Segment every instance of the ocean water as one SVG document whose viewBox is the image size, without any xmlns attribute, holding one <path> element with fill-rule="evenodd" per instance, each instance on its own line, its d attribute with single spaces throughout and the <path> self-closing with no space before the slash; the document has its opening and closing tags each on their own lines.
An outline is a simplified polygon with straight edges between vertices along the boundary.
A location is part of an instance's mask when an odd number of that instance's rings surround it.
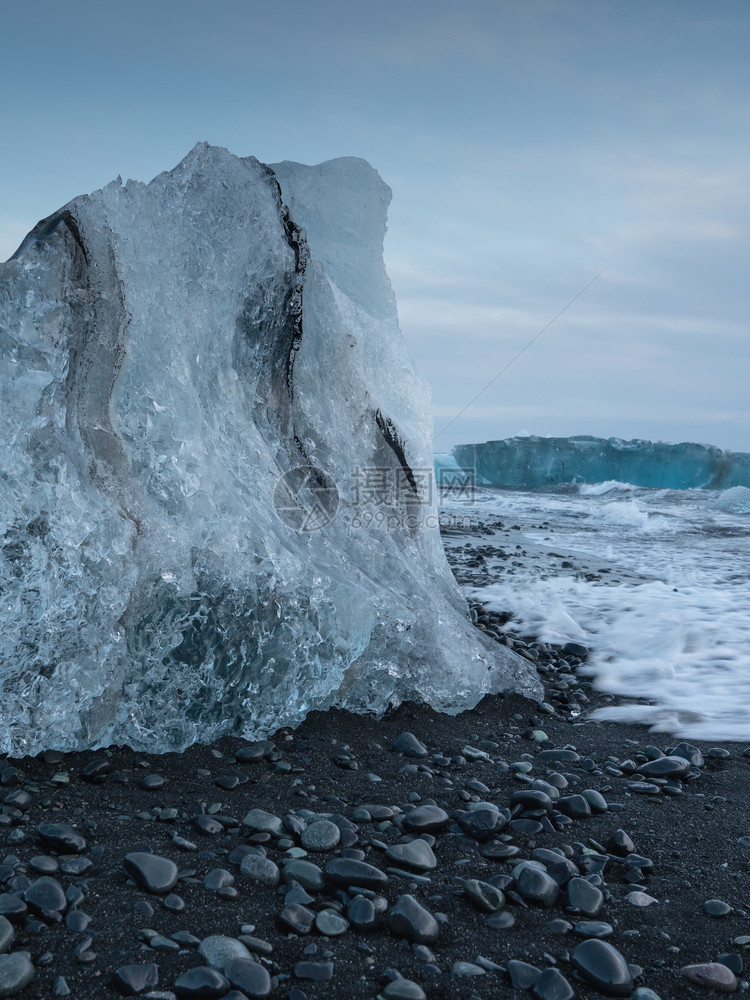
<svg viewBox="0 0 750 1000">
<path fill-rule="evenodd" d="M 473 501 L 445 500 L 442 517 L 464 529 L 445 541 L 455 556 L 471 531 L 501 521 L 504 528 L 477 541 L 485 562 L 464 589 L 468 597 L 481 601 L 491 610 L 511 612 L 514 628 L 549 642 L 581 641 L 593 650 L 586 667 L 598 689 L 635 699 L 648 699 L 650 704 L 625 704 L 600 710 L 597 717 L 642 723 L 689 738 L 750 741 L 750 490 L 740 486 L 727 491 L 646 489 L 616 482 L 539 488 L 529 491 L 481 487 Z"/>
</svg>

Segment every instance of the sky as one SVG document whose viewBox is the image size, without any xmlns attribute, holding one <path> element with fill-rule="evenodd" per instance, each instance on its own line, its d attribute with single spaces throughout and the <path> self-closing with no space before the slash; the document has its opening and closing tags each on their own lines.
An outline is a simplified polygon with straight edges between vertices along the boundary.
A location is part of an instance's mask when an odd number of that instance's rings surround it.
<svg viewBox="0 0 750 1000">
<path fill-rule="evenodd" d="M 117 5 L 87 0 L 0 0 L 0 261 L 11 255 L 32 225 L 70 200 L 117 177 L 146 180 L 175 165 L 202 139 L 269 163 L 287 159 L 313 164 L 342 155 L 364 156 L 393 189 L 385 254 L 406 341 L 418 367 L 432 385 L 435 450 L 523 433 L 562 436 L 577 434 L 709 443 L 750 452 L 750 4 L 745 0 L 390 0 L 359 4 L 350 0 L 128 0 Z"/>
</svg>

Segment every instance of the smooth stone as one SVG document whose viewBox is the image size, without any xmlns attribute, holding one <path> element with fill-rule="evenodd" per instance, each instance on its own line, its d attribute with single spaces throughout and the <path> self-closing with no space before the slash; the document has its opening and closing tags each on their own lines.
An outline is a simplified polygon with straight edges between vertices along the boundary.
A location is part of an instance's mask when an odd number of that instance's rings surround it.
<svg viewBox="0 0 750 1000">
<path fill-rule="evenodd" d="M 451 974 L 454 976 L 464 977 L 486 975 L 486 970 L 480 966 L 466 961 L 455 961 L 451 967 Z"/>
<path fill-rule="evenodd" d="M 321 891 L 325 886 L 325 877 L 323 872 L 316 864 L 300 859 L 293 859 L 284 866 L 282 877 L 285 882 L 296 881 L 305 889 L 310 892 Z"/>
<path fill-rule="evenodd" d="M 651 989 L 647 987 L 639 987 L 632 993 L 631 1000 L 661 1000 L 661 997 Z"/>
<path fill-rule="evenodd" d="M 6 917 L 0 915 L 0 954 L 7 952 L 13 941 L 15 933 L 12 925 Z"/>
<path fill-rule="evenodd" d="M 141 852 L 135 852 L 125 855 L 124 866 L 129 875 L 140 885 L 150 893 L 163 895 L 168 893 L 176 885 L 178 878 L 178 868 L 171 860 L 158 855 Z"/>
<path fill-rule="evenodd" d="M 226 994 L 230 987 L 229 982 L 224 975 L 215 969 L 203 966 L 199 966 L 188 971 L 177 979 L 174 986 L 177 996 L 189 1000 L 218 1000 Z"/>
<path fill-rule="evenodd" d="M 93 867 L 93 863 L 90 859 L 80 856 L 76 856 L 63 860 L 60 866 L 60 871 L 64 874 L 78 876 L 83 875 Z"/>
<path fill-rule="evenodd" d="M 535 756 L 534 761 L 539 763 L 550 762 L 556 762 L 575 763 L 581 760 L 580 755 L 575 751 L 564 749 L 553 748 L 541 751 Z"/>
<path fill-rule="evenodd" d="M 658 900 L 652 896 L 642 891 L 632 891 L 625 896 L 627 902 L 634 906 L 643 907 L 658 903 Z"/>
<path fill-rule="evenodd" d="M 587 789 L 582 792 L 583 797 L 589 804 L 593 812 L 598 813 L 604 813 L 608 811 L 608 803 L 601 793 L 594 789 Z"/>
<path fill-rule="evenodd" d="M 399 978 L 387 984 L 382 991 L 382 995 L 388 1000 L 426 1000 L 426 995 L 421 986 L 410 980 Z"/>
<path fill-rule="evenodd" d="M 68 825 L 59 823 L 43 823 L 37 826 L 37 831 L 44 843 L 62 853 L 68 853 L 79 854 L 86 850 L 86 842 L 84 838 Z"/>
<path fill-rule="evenodd" d="M 420 758 L 428 756 L 428 751 L 424 745 L 410 732 L 404 732 L 394 739 L 392 746 L 393 750 L 404 754 L 404 756 L 415 758 Z"/>
<path fill-rule="evenodd" d="M 290 930 L 294 933 L 305 935 L 309 933 L 315 921 L 315 913 L 300 904 L 291 904 L 283 908 L 279 916 L 279 920 Z"/>
<path fill-rule="evenodd" d="M 633 990 L 634 984 L 628 963 L 619 951 L 606 941 L 592 938 L 577 946 L 571 955 L 572 964 L 585 980 L 607 996 L 620 997 L 628 997 Z"/>
<path fill-rule="evenodd" d="M 569 817 L 575 819 L 588 818 L 591 814 L 591 807 L 588 801 L 580 794 L 574 794 L 563 796 L 555 802 L 555 806 L 560 812 Z"/>
<path fill-rule="evenodd" d="M 349 929 L 349 925 L 347 921 L 336 912 L 331 910 L 323 910 L 318 913 L 315 918 L 315 926 L 317 931 L 324 936 L 335 937 L 342 935 Z"/>
<path fill-rule="evenodd" d="M 729 904 L 722 900 L 716 899 L 710 899 L 704 902 L 703 907 L 704 911 L 711 916 L 717 918 L 724 917 L 728 915 L 732 912 L 732 908 Z"/>
<path fill-rule="evenodd" d="M 351 900 L 346 909 L 346 916 L 352 927 L 356 930 L 368 930 L 374 928 L 379 921 L 378 915 L 372 901 L 363 895 L 357 895 Z"/>
<path fill-rule="evenodd" d="M 739 975 L 743 972 L 744 964 L 742 956 L 736 953 L 724 953 L 717 956 L 717 962 L 727 966 L 735 975 Z"/>
<path fill-rule="evenodd" d="M 663 777 L 668 778 L 685 776 L 690 770 L 692 765 L 689 760 L 678 756 L 666 756 L 638 765 L 638 773 L 647 777 Z"/>
<path fill-rule="evenodd" d="M 535 982 L 532 995 L 540 1000 L 571 1000 L 575 995 L 572 986 L 559 970 L 552 968 L 545 969 Z"/>
<path fill-rule="evenodd" d="M 212 816 L 204 814 L 198 814 L 193 819 L 193 824 L 200 832 L 206 835 L 218 835 L 222 833 L 224 828 L 220 822 Z"/>
<path fill-rule="evenodd" d="M 469 879 L 464 884 L 464 892 L 473 904 L 485 912 L 492 913 L 502 909 L 505 903 L 505 897 L 501 890 L 486 882 L 475 879 Z"/>
<path fill-rule="evenodd" d="M 701 751 L 695 746 L 685 742 L 681 742 L 671 750 L 671 756 L 680 757 L 686 759 L 691 765 L 699 768 L 704 766 L 705 762 Z"/>
<path fill-rule="evenodd" d="M 283 829 L 283 825 L 282 821 L 279 817 L 258 808 L 249 811 L 242 821 L 242 824 L 255 832 L 265 832 L 277 836 L 281 836 Z"/>
<path fill-rule="evenodd" d="M 622 857 L 635 853 L 635 846 L 632 840 L 625 830 L 619 829 L 608 839 L 606 847 L 608 851 L 613 854 Z"/>
<path fill-rule="evenodd" d="M 387 920 L 390 929 L 398 938 L 405 938 L 412 943 L 431 944 L 438 938 L 439 926 L 435 917 L 410 894 L 405 894 L 400 896 L 396 902 L 388 911 Z"/>
<path fill-rule="evenodd" d="M 58 881 L 48 876 L 42 876 L 31 884 L 24 893 L 24 900 L 33 911 L 40 912 L 47 910 L 60 913 L 66 909 L 67 903 L 64 890 Z"/>
<path fill-rule="evenodd" d="M 255 882 L 273 888 L 279 884 L 281 876 L 278 866 L 269 858 L 254 854 L 245 854 L 240 863 L 240 873 Z"/>
<path fill-rule="evenodd" d="M 457 812 L 455 816 L 458 823 L 467 834 L 474 839 L 483 842 L 493 838 L 504 829 L 508 821 L 507 816 L 496 809 L 486 807 L 477 809 Z"/>
<path fill-rule="evenodd" d="M 708 963 L 685 966 L 680 970 L 688 981 L 702 987 L 710 988 L 720 992 L 728 993 L 736 991 L 738 984 L 735 974 L 726 966 L 720 963 Z"/>
<path fill-rule="evenodd" d="M 613 926 L 603 921 L 578 921 L 574 926 L 574 932 L 579 936 L 587 938 L 597 938 L 601 939 L 610 936 L 614 931 Z"/>
<path fill-rule="evenodd" d="M 20 898 L 10 893 L 0 894 L 0 915 L 7 919 L 12 923 L 17 924 L 24 924 L 28 913 L 28 908 L 25 902 Z"/>
<path fill-rule="evenodd" d="M 124 996 L 134 996 L 147 989 L 152 989 L 159 984 L 158 966 L 154 963 L 140 965 L 136 964 L 118 967 L 112 975 L 112 984 L 115 990 Z"/>
<path fill-rule="evenodd" d="M 30 867 L 40 874 L 47 875 L 52 875 L 59 871 L 60 865 L 56 858 L 45 855 L 32 857 L 29 862 Z"/>
<path fill-rule="evenodd" d="M 270 994 L 272 987 L 271 977 L 267 970 L 258 962 L 250 958 L 236 958 L 229 962 L 224 972 L 231 985 L 253 1000 L 266 997 Z"/>
<path fill-rule="evenodd" d="M 14 952 L 14 953 L 0 955 L 0 998 L 7 998 L 12 997 L 19 993 L 35 978 L 35 968 L 26 952 Z"/>
<path fill-rule="evenodd" d="M 78 909 L 71 909 L 66 916 L 66 925 L 68 929 L 74 933 L 79 933 L 86 929 L 92 920 L 91 916 Z"/>
<path fill-rule="evenodd" d="M 566 887 L 569 905 L 577 909 L 585 916 L 594 917 L 598 915 L 604 903 L 604 896 L 600 890 L 585 879 L 578 877 L 574 877 L 567 882 Z"/>
<path fill-rule="evenodd" d="M 519 874 L 516 880 L 516 888 L 523 899 L 545 907 L 551 907 L 557 900 L 560 890 L 558 883 L 545 871 L 528 864 Z"/>
<path fill-rule="evenodd" d="M 511 809 L 514 805 L 519 804 L 526 810 L 535 810 L 540 809 L 549 814 L 553 808 L 553 802 L 549 795 L 542 790 L 531 788 L 518 790 L 512 793 L 510 799 Z"/>
<path fill-rule="evenodd" d="M 53 993 L 55 997 L 65 997 L 70 996 L 71 991 L 64 977 L 61 975 L 56 977 L 53 983 Z"/>
<path fill-rule="evenodd" d="M 341 831 L 336 824 L 328 820 L 322 819 L 312 823 L 302 831 L 300 840 L 304 849 L 311 851 L 330 851 L 337 847 L 341 838 Z"/>
<path fill-rule="evenodd" d="M 429 833 L 443 829 L 449 824 L 450 818 L 447 812 L 437 805 L 419 805 L 413 810 L 405 814 L 403 820 L 405 828 L 418 833 Z"/>
<path fill-rule="evenodd" d="M 332 979 L 334 970 L 333 962 L 327 962 L 301 961 L 294 964 L 294 974 L 296 978 L 303 979 L 307 979 L 317 982 L 323 982 Z"/>
<path fill-rule="evenodd" d="M 507 972 L 511 980 L 511 983 L 514 989 L 522 989 L 527 990 L 533 987 L 541 975 L 541 970 L 537 967 L 523 961 L 511 959 L 505 963 Z"/>
<path fill-rule="evenodd" d="M 339 857 L 333 859 L 326 864 L 324 871 L 326 880 L 335 886 L 345 887 L 355 886 L 367 889 L 379 890 L 387 884 L 389 880 L 385 873 L 366 862 L 348 858 Z"/>
<path fill-rule="evenodd" d="M 515 923 L 515 918 L 509 910 L 504 910 L 491 914 L 484 920 L 484 925 L 494 930 L 504 930 L 513 927 Z"/>
<path fill-rule="evenodd" d="M 251 954 L 245 946 L 235 938 L 222 935 L 211 935 L 202 940 L 198 947 L 198 952 L 207 965 L 224 973 L 227 966 L 234 959 L 251 959 Z"/>
<path fill-rule="evenodd" d="M 411 842 L 394 844 L 388 847 L 385 853 L 387 858 L 420 871 L 427 871 L 434 870 L 437 866 L 437 861 L 431 847 L 422 838 L 417 838 Z"/>
</svg>

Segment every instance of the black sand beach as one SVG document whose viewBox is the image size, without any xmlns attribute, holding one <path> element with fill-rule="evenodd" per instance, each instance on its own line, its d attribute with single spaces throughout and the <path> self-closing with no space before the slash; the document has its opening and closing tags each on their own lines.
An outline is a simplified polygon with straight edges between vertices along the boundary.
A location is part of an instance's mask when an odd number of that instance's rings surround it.
<svg viewBox="0 0 750 1000">
<path fill-rule="evenodd" d="M 337 711 L 311 714 L 302 726 L 256 746 L 231 738 L 176 754 L 151 756 L 121 749 L 0 762 L 3 797 L 0 911 L 11 924 L 1 932 L 0 995 L 39 1000 L 68 995 L 80 1000 L 118 996 L 138 974 L 114 972 L 131 965 L 155 965 L 138 996 L 265 997 L 294 1000 L 420 997 L 466 1000 L 531 995 L 547 1000 L 616 996 L 668 1000 L 747 988 L 743 964 L 750 937 L 750 819 L 747 806 L 750 761 L 745 744 L 678 746 L 679 764 L 662 759 L 680 740 L 623 724 L 587 722 L 587 714 L 603 700 L 584 676 L 576 676 L 583 650 L 526 647 L 502 616 L 484 616 L 479 608 L 478 624 L 540 662 L 548 696 L 542 708 L 517 697 L 486 697 L 473 711 L 451 718 L 422 705 L 404 704 L 378 721 Z M 694 985 L 681 969 L 708 962 L 708 986 Z M 227 970 L 235 988 L 217 972 L 200 974 L 192 986 L 186 972 L 213 963 Z M 397 861 L 387 849 L 421 836 L 425 842 Z M 47 824 L 64 824 L 80 835 L 66 846 Z M 146 853 L 175 862 L 151 873 Z M 291 860 L 301 846 L 316 870 Z M 411 895 L 435 920 L 402 900 Z M 155 893 L 142 884 L 152 877 L 163 883 Z M 599 935 L 625 959 L 594 943 Z M 525 859 L 537 865 L 511 876 Z"/>
</svg>

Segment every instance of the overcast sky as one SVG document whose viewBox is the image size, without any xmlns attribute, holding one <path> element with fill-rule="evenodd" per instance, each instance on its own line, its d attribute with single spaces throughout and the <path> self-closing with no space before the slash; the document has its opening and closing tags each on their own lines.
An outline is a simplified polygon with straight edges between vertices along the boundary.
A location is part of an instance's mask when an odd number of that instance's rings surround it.
<svg viewBox="0 0 750 1000">
<path fill-rule="evenodd" d="M 524 432 L 693 440 L 750 452 L 750 58 L 750 4 L 745 0 L 385 0 L 368 3 L 349 0 L 129 0 L 120 4 L 88 0 L 0 2 L 0 260 L 7 258 L 38 219 L 119 175 L 144 180 L 174 166 L 199 139 L 269 162 L 290 159 L 313 164 L 340 155 L 365 156 L 394 190 L 385 252 L 405 337 L 420 369 L 432 383 L 436 434 L 606 265 L 607 270 L 436 442 L 436 449 Z"/>
</svg>

